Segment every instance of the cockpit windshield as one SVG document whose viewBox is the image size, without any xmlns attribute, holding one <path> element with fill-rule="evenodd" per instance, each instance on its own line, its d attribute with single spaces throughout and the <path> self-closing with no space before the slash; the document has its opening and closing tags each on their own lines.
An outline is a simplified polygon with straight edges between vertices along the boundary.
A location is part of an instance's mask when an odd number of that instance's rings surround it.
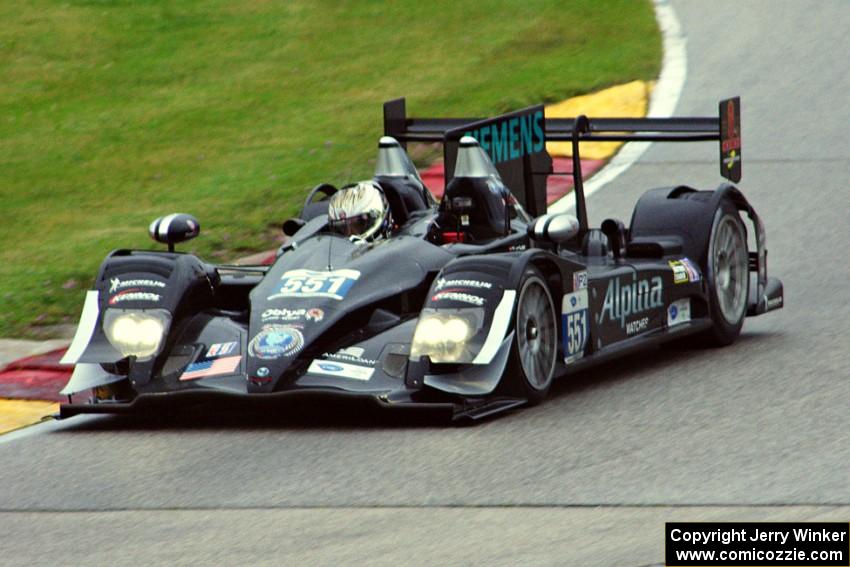
<svg viewBox="0 0 850 567">
<path fill-rule="evenodd" d="M 375 176 L 396 177 L 411 177 L 422 183 L 419 173 L 407 154 L 395 138 L 388 136 L 382 136 L 379 141 L 379 149 L 375 171 Z"/>
</svg>

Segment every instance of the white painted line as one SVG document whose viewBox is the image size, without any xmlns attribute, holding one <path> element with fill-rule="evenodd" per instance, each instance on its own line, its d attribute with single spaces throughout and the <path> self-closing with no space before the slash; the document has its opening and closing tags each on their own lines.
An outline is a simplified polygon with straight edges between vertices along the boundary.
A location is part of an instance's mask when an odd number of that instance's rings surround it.
<svg viewBox="0 0 850 567">
<path fill-rule="evenodd" d="M 648 117 L 668 117 L 672 116 L 683 89 L 687 73 L 687 60 L 686 39 L 682 32 L 680 23 L 671 5 L 668 0 L 655 0 L 655 6 L 656 14 L 663 37 L 663 61 L 661 74 L 651 96 Z"/>
<path fill-rule="evenodd" d="M 654 0 L 655 11 L 663 39 L 663 55 L 662 70 L 651 96 L 648 117 L 664 118 L 672 116 L 680 97 L 687 76 L 687 60 L 686 39 L 682 33 L 679 21 L 669 0 Z M 616 178 L 634 164 L 650 146 L 651 142 L 631 142 L 623 145 L 618 153 L 583 186 L 586 198 Z M 575 200 L 572 191 L 548 207 L 547 212 L 565 212 L 574 210 Z"/>
</svg>

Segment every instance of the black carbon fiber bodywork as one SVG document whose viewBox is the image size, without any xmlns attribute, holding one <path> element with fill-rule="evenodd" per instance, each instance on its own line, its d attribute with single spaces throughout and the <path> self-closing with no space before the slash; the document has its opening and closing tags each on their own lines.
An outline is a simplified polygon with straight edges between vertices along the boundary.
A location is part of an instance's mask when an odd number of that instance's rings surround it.
<svg viewBox="0 0 850 567">
<path fill-rule="evenodd" d="M 740 177 L 740 115 L 737 98 L 725 102 L 726 118 L 656 119 L 586 119 L 545 121 L 541 106 L 487 120 L 406 118 L 403 100 L 385 105 L 385 132 L 404 142 L 442 138 L 453 161 L 458 143 L 476 145 L 469 135 L 491 136 L 514 132 L 521 147 L 490 146 L 498 170 L 512 180 L 511 192 L 538 214 L 530 225 L 524 213 L 512 216 L 504 236 L 464 240 L 462 213 L 447 240 L 440 239 L 440 211 L 433 200 L 405 201 L 404 221 L 389 238 L 370 243 L 331 233 L 314 189 L 298 222 L 289 224 L 292 239 L 278 251 L 274 265 L 242 267 L 209 264 L 190 254 L 119 250 L 107 256 L 87 301 L 70 361 L 79 365 L 66 390 L 73 394 L 93 390 L 91 402 L 62 405 L 62 417 L 83 413 L 122 413 L 197 401 L 264 403 L 274 399 L 361 398 L 385 407 L 435 407 L 449 410 L 454 417 L 479 418 L 524 404 L 527 400 L 505 393 L 504 384 L 521 365 L 519 345 L 537 337 L 536 322 L 520 321 L 517 293 L 529 273 L 544 283 L 557 311 L 554 377 L 564 377 L 597 363 L 691 335 L 710 333 L 717 324 L 717 295 L 711 284 L 729 275 L 713 273 L 709 253 L 718 211 L 750 219 L 742 253 L 747 255 L 735 289 L 747 291 L 745 315 L 754 316 L 783 307 L 782 283 L 768 275 L 764 224 L 738 188 L 726 183 L 711 191 L 698 191 L 684 185 L 650 190 L 637 202 L 629 226 L 610 218 L 599 229 L 588 227 L 579 165 L 575 167 L 577 218 L 544 217 L 540 202 L 550 160 L 543 141 L 572 139 L 576 157 L 581 140 L 644 139 L 642 132 L 655 131 L 659 141 L 720 140 L 730 179 Z M 123 314 L 135 322 L 152 310 L 167 314 L 161 345 L 152 357 L 123 356 L 107 332 L 108 323 Z M 413 347 L 419 322 L 451 317 L 467 326 L 452 355 L 418 355 Z M 385 192 L 404 183 L 384 181 Z M 507 211 L 516 201 L 503 194 Z M 333 194 L 334 186 L 322 185 L 324 194 Z"/>
</svg>

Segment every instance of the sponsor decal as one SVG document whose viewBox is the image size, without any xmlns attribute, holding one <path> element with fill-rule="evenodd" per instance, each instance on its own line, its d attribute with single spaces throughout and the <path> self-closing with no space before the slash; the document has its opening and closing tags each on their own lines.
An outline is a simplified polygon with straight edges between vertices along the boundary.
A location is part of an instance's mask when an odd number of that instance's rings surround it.
<svg viewBox="0 0 850 567">
<path fill-rule="evenodd" d="M 683 283 L 687 283 L 690 281 L 688 276 L 687 271 L 680 261 L 669 261 L 668 263 L 670 267 L 673 272 L 673 277 L 674 283 L 678 284 Z"/>
<path fill-rule="evenodd" d="M 635 334 L 646 330 L 649 324 L 649 317 L 644 317 L 633 321 L 627 322 L 625 327 L 626 329 L 626 333 L 629 335 Z"/>
<path fill-rule="evenodd" d="M 527 249 L 527 245 L 525 244 L 519 244 L 515 245 L 512 245 L 508 247 L 508 251 L 523 251 Z"/>
<path fill-rule="evenodd" d="M 343 348 L 334 353 L 325 353 L 323 356 L 328 359 L 354 362 L 373 366 L 377 364 L 376 360 L 372 359 L 362 358 L 365 351 L 362 347 L 352 347 Z"/>
<path fill-rule="evenodd" d="M 304 338 L 300 330 L 292 326 L 274 325 L 267 325 L 251 340 L 248 346 L 248 352 L 250 356 L 262 359 L 276 359 L 282 356 L 292 356 L 298 353 L 304 345 Z"/>
<path fill-rule="evenodd" d="M 489 282 L 465 279 L 456 279 L 448 280 L 444 278 L 438 278 L 435 289 L 437 291 L 441 290 L 447 287 L 461 288 L 492 289 L 493 284 Z"/>
<path fill-rule="evenodd" d="M 225 343 L 215 343 L 211 345 L 204 358 L 222 357 L 231 354 L 236 351 L 237 342 L 227 342 Z"/>
<path fill-rule="evenodd" d="M 621 328 L 625 328 L 625 321 L 628 316 L 640 314 L 654 308 L 659 308 L 663 306 L 662 294 L 663 290 L 662 278 L 657 275 L 649 279 L 643 279 L 623 284 L 619 278 L 610 279 L 601 311 L 597 321 L 601 324 L 607 321 L 619 321 Z"/>
<path fill-rule="evenodd" d="M 515 159 L 541 151 L 545 144 L 544 125 L 543 127 L 544 114 L 543 110 L 536 110 L 527 114 L 509 117 L 484 125 L 478 129 L 466 132 L 465 135 L 471 136 L 477 139 L 481 148 L 486 152 L 494 164 Z"/>
<path fill-rule="evenodd" d="M 689 297 L 673 301 L 668 307 L 667 312 L 667 323 L 668 327 L 688 322 L 691 320 L 690 301 Z"/>
<path fill-rule="evenodd" d="M 681 262 L 685 267 L 688 273 L 691 282 L 697 282 L 701 280 L 700 272 L 696 265 L 688 258 L 682 258 Z"/>
<path fill-rule="evenodd" d="M 237 356 L 223 357 L 201 361 L 190 364 L 179 378 L 180 381 L 188 381 L 217 375 L 234 374 L 237 369 L 242 355 L 235 355 Z"/>
<path fill-rule="evenodd" d="M 670 261 L 668 263 L 673 273 L 673 279 L 676 284 L 700 281 L 700 272 L 690 259 L 686 258 L 681 258 L 683 259 Z"/>
<path fill-rule="evenodd" d="M 588 294 L 587 289 L 582 289 L 563 296 L 562 305 L 562 334 L 564 342 L 564 363 L 571 363 L 583 357 L 588 338 Z"/>
<path fill-rule="evenodd" d="M 264 310 L 260 317 L 265 321 L 271 319 L 287 321 L 297 321 L 306 317 L 307 310 L 305 309 L 269 308 Z"/>
<path fill-rule="evenodd" d="M 142 292 L 137 289 L 131 289 L 122 291 L 111 297 L 108 302 L 109 306 L 114 304 L 126 301 L 144 301 L 157 302 L 161 299 L 161 295 L 147 292 Z"/>
<path fill-rule="evenodd" d="M 446 291 L 441 291 L 432 296 L 431 301 L 435 302 L 443 300 L 447 300 L 461 302 L 479 306 L 483 306 L 485 302 L 484 298 L 474 295 L 447 289 Z"/>
<path fill-rule="evenodd" d="M 142 287 L 147 287 L 166 288 L 166 283 L 157 280 L 143 279 L 122 280 L 116 277 L 110 279 L 110 286 L 109 293 L 111 294 L 129 287 L 137 288 Z"/>
<path fill-rule="evenodd" d="M 736 106 L 733 104 L 727 104 L 726 109 L 727 114 L 726 127 L 722 141 L 721 147 L 723 152 L 728 152 L 731 150 L 736 150 L 741 148 L 740 130 L 736 120 Z"/>
<path fill-rule="evenodd" d="M 738 155 L 736 150 L 731 150 L 728 155 L 728 157 L 725 157 L 724 160 L 726 167 L 729 171 L 735 167 L 736 163 L 740 162 L 741 158 L 740 155 Z"/>
<path fill-rule="evenodd" d="M 281 278 L 281 282 L 277 290 L 266 299 L 270 300 L 279 298 L 292 297 L 306 298 L 313 297 L 323 297 L 342 300 L 350 290 L 361 275 L 359 271 L 348 269 L 343 269 L 331 271 L 317 271 L 300 269 L 285 272 Z"/>
<path fill-rule="evenodd" d="M 573 273 L 573 290 L 576 291 L 587 288 L 588 278 L 586 269 L 581 271 L 577 271 Z"/>
<path fill-rule="evenodd" d="M 771 299 L 767 301 L 767 307 L 768 309 L 772 309 L 783 306 L 783 297 L 777 297 Z"/>
<path fill-rule="evenodd" d="M 278 308 L 270 308 L 264 310 L 261 315 L 263 321 L 271 320 L 290 321 L 310 320 L 318 322 L 324 319 L 324 310 L 317 308 L 306 309 L 302 308 L 298 309 Z"/>
<path fill-rule="evenodd" d="M 369 380 L 374 372 L 374 368 L 339 362 L 331 362 L 323 360 L 314 360 L 308 368 L 308 373 L 342 377 L 365 381 Z"/>
</svg>

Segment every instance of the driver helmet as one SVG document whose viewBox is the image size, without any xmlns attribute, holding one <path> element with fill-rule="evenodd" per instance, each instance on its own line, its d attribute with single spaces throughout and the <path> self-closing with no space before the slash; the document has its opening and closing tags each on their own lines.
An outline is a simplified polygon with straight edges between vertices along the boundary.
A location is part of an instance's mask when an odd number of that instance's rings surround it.
<svg viewBox="0 0 850 567">
<path fill-rule="evenodd" d="M 332 231 L 355 239 L 370 240 L 386 237 L 392 225 L 392 221 L 388 202 L 381 188 L 373 181 L 367 180 L 342 188 L 330 198 L 328 209 L 329 225 Z"/>
</svg>

